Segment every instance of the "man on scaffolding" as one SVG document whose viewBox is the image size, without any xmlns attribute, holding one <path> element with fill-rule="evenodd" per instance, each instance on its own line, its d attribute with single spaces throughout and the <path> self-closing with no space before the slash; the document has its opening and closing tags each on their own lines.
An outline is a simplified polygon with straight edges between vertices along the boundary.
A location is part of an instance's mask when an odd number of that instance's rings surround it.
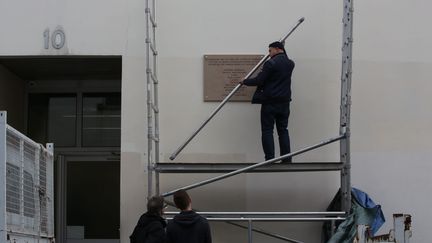
<svg viewBox="0 0 432 243">
<path fill-rule="evenodd" d="M 287 127 L 290 112 L 291 90 L 291 77 L 295 64 L 287 55 L 283 43 L 277 41 L 269 44 L 269 53 L 270 59 L 264 63 L 262 70 L 256 77 L 243 80 L 241 83 L 248 86 L 258 86 L 252 98 L 252 104 L 261 104 L 261 120 L 262 144 L 265 155 L 265 160 L 269 160 L 275 158 L 275 152 L 273 134 L 274 125 L 275 123 L 279 138 L 280 154 L 283 155 L 290 153 L 290 140 Z M 287 163 L 292 162 L 291 157 L 281 161 Z"/>
</svg>

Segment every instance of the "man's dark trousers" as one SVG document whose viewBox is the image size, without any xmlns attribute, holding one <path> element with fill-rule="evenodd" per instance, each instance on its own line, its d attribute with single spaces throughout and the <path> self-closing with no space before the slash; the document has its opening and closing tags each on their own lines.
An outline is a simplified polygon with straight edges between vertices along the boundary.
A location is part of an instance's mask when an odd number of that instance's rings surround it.
<svg viewBox="0 0 432 243">
<path fill-rule="evenodd" d="M 279 138 L 280 154 L 282 155 L 290 153 L 290 140 L 288 130 L 287 128 L 288 124 L 288 120 L 290 112 L 290 102 L 283 102 L 285 103 L 280 103 L 262 104 L 261 109 L 261 120 L 262 140 L 262 144 L 265 155 L 265 160 L 271 159 L 275 157 L 275 152 L 273 134 L 274 125 L 276 122 L 276 127 Z M 282 162 L 292 162 L 291 158 L 282 160 Z"/>
</svg>

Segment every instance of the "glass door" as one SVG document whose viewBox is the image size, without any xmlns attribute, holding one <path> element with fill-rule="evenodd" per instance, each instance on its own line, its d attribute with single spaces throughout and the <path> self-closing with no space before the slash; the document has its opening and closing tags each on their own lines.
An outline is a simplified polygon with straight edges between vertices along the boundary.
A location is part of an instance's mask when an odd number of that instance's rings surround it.
<svg viewBox="0 0 432 243">
<path fill-rule="evenodd" d="M 62 165 L 63 174 L 62 183 L 57 183 L 62 187 L 60 198 L 61 210 L 58 214 L 64 216 L 59 221 L 63 221 L 59 226 L 63 228 L 59 240 L 64 239 L 59 242 L 72 243 L 119 243 L 120 213 L 120 162 L 118 157 L 108 156 L 66 156 L 63 160 Z"/>
</svg>

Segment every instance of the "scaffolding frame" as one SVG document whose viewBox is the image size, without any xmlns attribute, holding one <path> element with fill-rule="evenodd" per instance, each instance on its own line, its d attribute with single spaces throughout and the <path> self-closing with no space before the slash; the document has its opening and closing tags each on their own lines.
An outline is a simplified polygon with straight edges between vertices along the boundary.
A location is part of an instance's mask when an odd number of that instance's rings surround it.
<svg viewBox="0 0 432 243">
<path fill-rule="evenodd" d="M 155 2 L 157 0 L 146 0 L 146 6 L 145 10 L 146 16 L 146 58 L 147 104 L 147 118 L 148 130 L 147 135 L 148 141 L 147 146 L 147 164 L 148 186 L 148 191 L 147 196 L 148 198 L 155 194 L 159 195 L 159 172 L 155 170 L 157 162 L 159 164 L 159 119 L 158 96 L 158 87 L 157 64 L 157 57 L 158 55 L 156 43 L 156 26 L 157 28 L 155 10 L 156 9 Z M 154 176 L 155 185 L 153 186 L 153 176 Z M 155 192 L 153 192 L 153 187 L 155 187 Z"/>
<path fill-rule="evenodd" d="M 340 111 L 339 135 L 295 152 L 270 160 L 254 164 L 228 163 L 202 163 L 198 164 L 178 163 L 161 163 L 159 157 L 159 124 L 158 93 L 156 35 L 155 0 L 146 0 L 146 25 L 147 97 L 148 139 L 147 161 L 148 185 L 148 197 L 155 195 L 160 195 L 159 180 L 159 173 L 215 173 L 226 172 L 226 174 L 183 187 L 178 189 L 191 189 L 233 176 L 241 173 L 264 172 L 289 172 L 322 171 L 340 171 L 341 199 L 342 210 L 346 216 L 351 208 L 351 170 L 350 147 L 350 125 L 351 103 L 352 63 L 353 31 L 353 0 L 343 0 L 343 20 L 342 53 Z M 340 161 L 332 163 L 306 163 L 274 164 L 274 162 L 287 158 L 318 148 L 337 141 L 340 145 Z M 210 116 L 192 136 L 171 155 L 170 159 L 173 160 L 180 152 L 195 136 L 216 114 L 241 85 L 237 85 L 232 91 L 213 112 Z M 249 242 L 252 242 L 252 222 L 255 218 L 248 218 L 248 227 Z M 219 217 L 219 221 L 230 221 L 237 221 L 241 216 L 234 217 Z M 301 220 L 313 222 L 316 218 L 306 216 Z M 161 195 L 165 197 L 173 194 L 177 189 Z M 266 235 L 278 238 L 276 234 L 270 233 Z M 259 212 L 263 215 L 273 215 L 268 212 Z M 293 30 L 305 19 L 301 18 Z M 281 221 L 290 221 L 290 219 L 280 217 Z M 333 222 L 343 218 L 333 218 Z M 153 175 L 155 179 L 155 185 L 153 185 Z M 216 220 L 217 216 L 213 216 L 212 220 Z M 150 63 L 150 56 L 154 57 Z M 282 240 L 289 241 L 282 236 Z M 243 226 L 237 225 L 236 226 L 246 228 Z M 291 32 L 286 37 L 290 36 Z"/>
</svg>

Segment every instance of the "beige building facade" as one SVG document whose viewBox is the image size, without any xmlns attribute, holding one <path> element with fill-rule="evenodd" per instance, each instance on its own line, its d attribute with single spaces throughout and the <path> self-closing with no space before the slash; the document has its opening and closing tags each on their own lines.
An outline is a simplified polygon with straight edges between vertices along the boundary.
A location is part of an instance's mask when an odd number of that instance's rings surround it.
<svg viewBox="0 0 432 243">
<path fill-rule="evenodd" d="M 147 192 L 146 30 L 145 1 L 132 0 L 118 1 L 70 1 L 66 0 L 22 1 L 0 0 L 0 110 L 7 110 L 9 124 L 24 132 L 42 140 L 53 139 L 58 162 L 56 166 L 56 210 L 57 214 L 58 242 L 126 242 L 140 214 L 144 211 Z M 268 44 L 280 38 L 302 16 L 305 21 L 286 42 L 287 53 L 296 63 L 292 82 L 293 96 L 289 126 L 293 151 L 338 134 L 342 32 L 342 1 L 287 1 L 277 0 L 252 2 L 244 0 L 188 1 L 156 1 L 160 126 L 160 160 L 167 163 L 171 154 L 200 124 L 219 103 L 203 100 L 203 56 L 213 54 L 266 54 Z M 428 172 L 432 170 L 431 130 L 431 48 L 432 34 L 427 31 L 431 18 L 427 11 L 432 4 L 424 0 L 404 1 L 355 1 L 351 137 L 352 185 L 366 192 L 382 207 L 389 223 L 393 213 L 410 213 L 413 217 L 413 242 L 428 242 L 428 223 L 432 215 L 429 208 L 432 199 L 429 192 L 432 182 Z M 338 172 L 303 173 L 245 174 L 190 191 L 194 207 L 207 211 L 324 211 L 340 185 Z M 259 106 L 244 102 L 230 102 L 204 129 L 177 158 L 176 162 L 261 162 L 263 157 L 260 141 Z M 261 223 L 256 226 L 307 242 L 319 242 L 321 223 Z M 161 192 L 169 191 L 213 176 L 208 174 L 161 174 Z M 213 242 L 246 242 L 247 231 L 221 223 L 212 223 Z M 335 144 L 294 158 L 298 162 L 339 161 L 339 145 Z M 74 215 L 92 215 L 83 221 L 68 222 Z M 273 239 L 256 234 L 256 242 L 278 242 Z M 385 233 L 393 226 L 387 223 L 380 232 Z M 107 221 L 110 227 L 94 226 Z"/>
</svg>

